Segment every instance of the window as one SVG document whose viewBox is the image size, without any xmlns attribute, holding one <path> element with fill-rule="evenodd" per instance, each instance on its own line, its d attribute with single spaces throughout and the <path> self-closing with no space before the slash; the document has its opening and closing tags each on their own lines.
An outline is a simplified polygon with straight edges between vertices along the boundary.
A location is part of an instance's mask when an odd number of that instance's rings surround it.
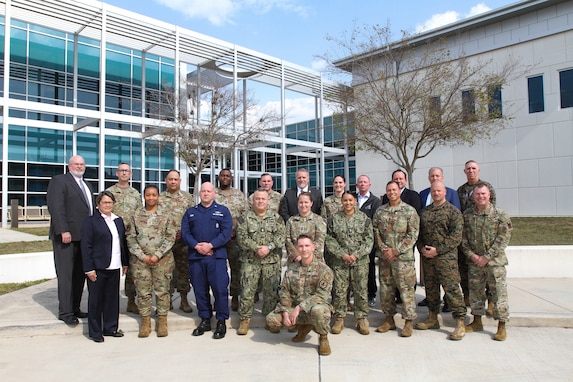
<svg viewBox="0 0 573 382">
<path fill-rule="evenodd" d="M 439 96 L 435 96 L 430 98 L 429 111 L 429 118 L 430 127 L 435 128 L 439 128 L 441 125 L 441 100 Z"/>
<path fill-rule="evenodd" d="M 543 80 L 543 76 L 537 76 L 528 78 L 528 89 L 529 109 L 529 113 L 535 113 L 544 111 L 544 103 Z"/>
<path fill-rule="evenodd" d="M 501 85 L 495 86 L 488 86 L 488 96 L 489 100 L 488 105 L 488 109 L 489 117 L 493 119 L 494 118 L 502 118 L 502 102 Z"/>
<path fill-rule="evenodd" d="M 560 77 L 560 86 L 561 104 L 561 108 L 566 108 L 573 107 L 573 69 L 568 70 L 564 70 L 559 73 Z"/>
<path fill-rule="evenodd" d="M 473 90 L 466 90 L 462 92 L 462 119 L 464 123 L 470 123 L 476 120 L 475 100 L 475 95 Z"/>
</svg>

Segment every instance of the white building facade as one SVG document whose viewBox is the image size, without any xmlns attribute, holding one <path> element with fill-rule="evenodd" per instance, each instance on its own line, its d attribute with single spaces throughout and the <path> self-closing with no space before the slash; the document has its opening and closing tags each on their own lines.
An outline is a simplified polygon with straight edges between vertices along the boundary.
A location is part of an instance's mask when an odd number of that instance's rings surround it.
<svg viewBox="0 0 573 382">
<path fill-rule="evenodd" d="M 469 147 L 439 147 L 427 157 L 418 161 L 414 175 L 414 188 L 419 191 L 429 186 L 427 175 L 430 167 L 436 166 L 443 167 L 446 185 L 455 189 L 465 182 L 464 163 L 470 159 L 478 162 L 481 169 L 480 178 L 491 183 L 497 192 L 497 204 L 512 216 L 573 216 L 573 1 L 527 0 L 498 9 L 415 36 L 416 41 L 422 42 L 426 39 L 446 38 L 450 50 L 463 52 L 466 57 L 477 60 L 492 59 L 496 62 L 504 62 L 510 57 L 519 61 L 518 75 L 502 87 L 502 113 L 512 119 L 506 128 L 490 139 Z M 396 166 L 379 155 L 357 150 L 356 175 L 368 174 L 372 180 L 372 191 L 379 195 L 384 194 L 385 186 Z"/>
</svg>

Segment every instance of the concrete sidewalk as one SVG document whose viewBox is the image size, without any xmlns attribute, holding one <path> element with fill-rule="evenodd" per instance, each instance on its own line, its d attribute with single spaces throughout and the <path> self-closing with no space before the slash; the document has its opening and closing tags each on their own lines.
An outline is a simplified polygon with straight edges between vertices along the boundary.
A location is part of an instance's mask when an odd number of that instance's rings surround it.
<svg viewBox="0 0 573 382">
<path fill-rule="evenodd" d="M 0 243 L 20 242 L 25 241 L 38 241 L 49 240 L 48 236 L 39 236 L 26 233 L 6 228 L 0 228 Z"/>
<path fill-rule="evenodd" d="M 399 330 L 381 334 L 373 331 L 384 319 L 379 307 L 372 308 L 370 318 L 371 335 L 363 336 L 356 332 L 351 314 L 347 316 L 345 330 L 339 335 L 329 335 L 333 354 L 326 358 L 317 355 L 318 336 L 313 332 L 305 343 L 295 344 L 289 340 L 294 335 L 284 330 L 278 334 L 272 334 L 265 330 L 259 301 L 248 336 L 236 335 L 239 320 L 236 312 L 231 313 L 227 336 L 220 340 L 212 340 L 210 332 L 201 337 L 191 337 L 191 331 L 199 322 L 196 311 L 186 314 L 178 310 L 178 295 L 174 302 L 176 308 L 168 315 L 169 337 L 157 339 L 155 330 L 148 339 L 137 338 L 139 316 L 125 313 L 126 299 L 122 291 L 121 303 L 120 328 L 127 333 L 120 339 L 106 337 L 104 344 L 96 344 L 87 337 L 87 319 L 73 329 L 57 320 L 56 279 L 0 297 L 0 372 L 4 381 L 40 380 L 44 381 L 59 380 L 64 376 L 90 381 L 101 380 L 103 369 L 110 381 L 133 379 L 165 381 L 188 379 L 210 381 L 228 380 L 241 381 L 284 381 L 294 378 L 304 381 L 440 381 L 454 377 L 469 381 L 487 380 L 520 381 L 571 381 L 573 349 L 573 324 L 573 279 L 510 279 L 509 283 L 509 298 L 512 317 L 508 327 L 508 339 L 504 342 L 492 341 L 497 325 L 491 318 L 484 321 L 485 332 L 467 334 L 461 342 L 447 340 L 454 324 L 450 314 L 441 314 L 442 327 L 438 330 L 415 331 L 411 338 L 399 338 Z M 427 316 L 427 308 L 418 307 L 419 321 Z M 423 299 L 423 288 L 418 288 L 417 300 Z M 397 325 L 401 328 L 404 321 L 397 315 Z M 81 307 L 86 311 L 87 291 Z"/>
</svg>

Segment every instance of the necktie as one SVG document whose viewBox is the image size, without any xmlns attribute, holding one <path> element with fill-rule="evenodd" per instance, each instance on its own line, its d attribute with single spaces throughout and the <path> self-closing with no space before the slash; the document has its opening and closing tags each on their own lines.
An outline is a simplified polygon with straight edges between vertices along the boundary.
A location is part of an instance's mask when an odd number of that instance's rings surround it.
<svg viewBox="0 0 573 382">
<path fill-rule="evenodd" d="M 92 213 L 92 207 L 91 202 L 86 190 L 86 185 L 85 185 L 83 180 L 81 178 L 80 180 L 80 184 L 79 184 L 82 191 L 85 199 L 88 205 L 89 210 L 89 214 L 91 217 Z"/>
</svg>

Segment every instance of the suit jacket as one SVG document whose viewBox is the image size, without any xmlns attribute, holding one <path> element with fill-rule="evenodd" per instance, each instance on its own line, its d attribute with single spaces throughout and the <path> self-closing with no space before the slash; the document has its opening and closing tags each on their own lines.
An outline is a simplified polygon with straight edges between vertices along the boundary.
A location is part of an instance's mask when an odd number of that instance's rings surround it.
<svg viewBox="0 0 573 382">
<path fill-rule="evenodd" d="M 461 206 L 460 202 L 459 197 L 456 190 L 454 190 L 448 187 L 446 187 L 446 200 L 452 204 L 460 210 L 461 210 Z M 420 199 L 422 206 L 422 208 L 425 207 L 425 204 L 429 194 L 430 194 L 430 188 L 426 188 L 420 192 Z"/>
<path fill-rule="evenodd" d="M 401 193 L 400 199 L 404 202 L 410 205 L 415 208 L 418 214 L 420 214 L 422 207 L 420 195 L 415 191 L 406 188 L 405 187 Z M 389 201 L 386 194 L 382 197 L 382 204 L 386 204 L 390 202 Z"/>
<path fill-rule="evenodd" d="M 112 235 L 104 219 L 99 211 L 92 216 L 85 219 L 82 225 L 82 230 L 81 249 L 84 273 L 95 270 L 104 270 L 109 267 L 111 261 L 112 241 Z M 129 266 L 129 253 L 126 240 L 124 223 L 121 217 L 117 217 L 114 221 L 118 231 L 120 240 L 121 258 L 121 262 L 123 266 Z"/>
<path fill-rule="evenodd" d="M 360 211 L 364 213 L 371 219 L 373 218 L 374 214 L 378 208 L 382 205 L 382 201 L 372 193 L 370 193 L 370 197 L 363 203 L 362 207 L 360 207 Z"/>
<path fill-rule="evenodd" d="M 287 189 L 280 203 L 279 209 L 279 213 L 286 223 L 291 216 L 298 215 L 298 211 L 297 194 L 298 188 L 296 187 L 294 188 Z M 311 197 L 313 204 L 311 210 L 314 214 L 320 215 L 322 205 L 323 201 L 322 194 L 319 189 L 309 187 L 309 192 L 311 193 Z"/>
<path fill-rule="evenodd" d="M 51 216 L 50 227 L 50 239 L 54 239 L 64 232 L 70 232 L 72 236 L 72 241 L 80 241 L 83 221 L 90 215 L 90 208 L 81 189 L 71 173 L 69 173 L 53 176 L 49 183 L 47 193 L 47 205 Z M 90 184 L 86 182 L 88 188 L 92 199 L 92 206 L 94 205 L 93 192 Z"/>
</svg>

